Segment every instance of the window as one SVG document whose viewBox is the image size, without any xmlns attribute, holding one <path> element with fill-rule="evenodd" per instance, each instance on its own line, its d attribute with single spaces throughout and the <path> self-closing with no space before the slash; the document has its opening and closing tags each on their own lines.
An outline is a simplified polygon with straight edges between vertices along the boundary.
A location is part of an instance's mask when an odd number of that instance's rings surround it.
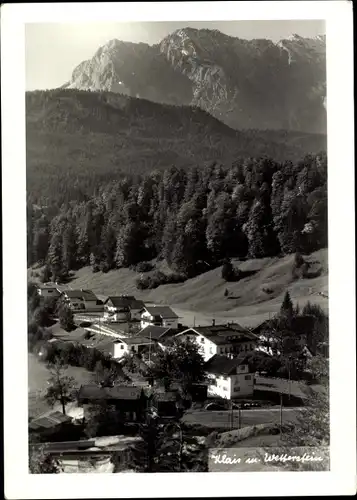
<svg viewBox="0 0 357 500">
<path fill-rule="evenodd" d="M 240 387 L 239 386 L 235 386 L 234 388 L 234 392 L 239 392 L 240 391 Z"/>
<path fill-rule="evenodd" d="M 212 354 L 213 354 L 213 349 L 212 345 L 209 349 L 209 353 Z"/>
<path fill-rule="evenodd" d="M 246 375 L 245 378 L 245 380 L 251 380 L 251 375 Z"/>
<path fill-rule="evenodd" d="M 228 391 L 228 388 L 227 387 L 223 387 L 223 388 L 224 391 Z"/>
<path fill-rule="evenodd" d="M 204 344 L 205 340 L 202 336 L 201 341 L 202 344 L 203 342 Z"/>
<path fill-rule="evenodd" d="M 224 351 L 223 348 L 220 348 L 220 354 L 223 354 Z"/>
<path fill-rule="evenodd" d="M 124 349 L 124 345 L 122 344 L 121 343 L 120 349 Z"/>
<path fill-rule="evenodd" d="M 51 293 L 53 293 L 53 290 L 48 290 L 49 295 Z"/>
</svg>

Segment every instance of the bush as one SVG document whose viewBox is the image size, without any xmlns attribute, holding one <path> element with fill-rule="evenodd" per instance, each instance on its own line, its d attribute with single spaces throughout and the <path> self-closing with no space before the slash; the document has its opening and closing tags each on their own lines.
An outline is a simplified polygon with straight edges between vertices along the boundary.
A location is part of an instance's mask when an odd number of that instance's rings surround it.
<svg viewBox="0 0 357 500">
<path fill-rule="evenodd" d="M 145 262 L 139 262 L 138 264 L 130 266 L 131 269 L 137 272 L 143 273 L 152 271 L 154 269 L 154 265 L 152 263 L 143 261 Z"/>
<path fill-rule="evenodd" d="M 224 280 L 229 282 L 230 281 L 234 281 L 236 277 L 235 271 L 231 262 L 229 259 L 226 259 L 223 264 L 222 269 L 221 275 Z"/>
<path fill-rule="evenodd" d="M 294 265 L 296 269 L 300 268 L 305 262 L 300 252 L 296 252 L 294 259 Z"/>
<path fill-rule="evenodd" d="M 140 278 L 136 280 L 136 287 L 141 290 L 146 289 L 152 289 L 156 288 L 161 285 L 166 284 L 175 283 L 179 283 L 184 281 L 187 279 L 186 275 L 181 274 L 177 273 L 171 273 L 166 275 L 160 271 L 155 271 L 152 275 L 144 277 L 140 277 Z"/>
</svg>

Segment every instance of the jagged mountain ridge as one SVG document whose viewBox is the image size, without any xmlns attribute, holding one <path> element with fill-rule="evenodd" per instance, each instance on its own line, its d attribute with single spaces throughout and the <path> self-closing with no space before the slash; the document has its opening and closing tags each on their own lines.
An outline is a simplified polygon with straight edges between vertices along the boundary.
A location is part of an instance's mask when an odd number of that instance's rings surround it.
<svg viewBox="0 0 357 500">
<path fill-rule="evenodd" d="M 216 30 L 185 28 L 176 31 L 165 38 L 158 44 L 153 46 L 143 43 L 135 43 L 112 40 L 97 50 L 92 59 L 83 62 L 74 69 L 71 80 L 62 87 L 85 90 L 110 91 L 168 104 L 197 105 L 233 128 L 283 129 L 322 133 L 326 133 L 326 64 L 325 35 L 310 39 L 294 35 L 277 43 L 265 39 L 245 40 L 228 36 Z"/>
</svg>

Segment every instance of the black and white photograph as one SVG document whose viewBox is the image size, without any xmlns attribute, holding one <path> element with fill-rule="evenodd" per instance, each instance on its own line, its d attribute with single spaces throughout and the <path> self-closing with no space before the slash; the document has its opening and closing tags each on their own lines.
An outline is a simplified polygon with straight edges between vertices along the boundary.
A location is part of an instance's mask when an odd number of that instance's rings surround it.
<svg viewBox="0 0 357 500">
<path fill-rule="evenodd" d="M 336 164 L 336 152 L 330 161 L 330 132 L 332 125 L 328 74 L 329 16 L 265 19 L 235 15 L 226 19 L 189 16 L 189 4 L 182 3 L 182 15 L 176 3 L 176 17 L 123 20 L 120 15 L 107 18 L 33 20 L 23 23 L 23 126 L 23 170 L 11 173 L 23 184 L 21 250 L 27 262 L 18 267 L 11 289 L 12 315 L 8 334 L 27 345 L 20 362 L 7 351 L 5 369 L 22 364 L 22 375 L 12 382 L 12 406 L 16 403 L 15 385 L 28 386 L 23 416 L 26 421 L 26 473 L 38 480 L 49 475 L 65 485 L 67 476 L 105 478 L 119 473 L 125 482 L 138 483 L 132 473 L 154 473 L 158 485 L 162 473 L 181 473 L 177 484 L 198 473 L 231 473 L 218 476 L 221 484 L 234 473 L 246 473 L 254 484 L 254 472 L 279 478 L 294 472 L 294 482 L 305 472 L 332 473 L 332 438 L 336 422 L 331 409 L 333 350 L 332 337 L 343 343 L 345 352 L 354 347 L 354 283 L 347 285 L 338 310 L 330 300 L 336 280 L 331 278 L 330 269 L 353 277 L 354 262 L 347 263 L 348 249 L 337 250 L 332 215 L 331 179 L 345 177 L 347 186 L 339 201 L 353 204 L 353 159 Z M 338 405 L 346 408 L 346 426 L 353 425 L 354 365 L 353 353 L 334 373 L 340 373 Z M 24 297 L 16 296 L 16 278 L 23 281 Z M 20 313 L 14 306 L 21 301 L 21 328 L 14 328 Z M 353 318 L 344 327 L 337 317 Z M 257 7 L 270 2 L 241 2 Z M 206 2 L 195 2 L 198 12 Z M 352 127 L 346 120 L 346 137 Z M 334 248 L 334 262 L 330 258 L 330 247 Z"/>
</svg>

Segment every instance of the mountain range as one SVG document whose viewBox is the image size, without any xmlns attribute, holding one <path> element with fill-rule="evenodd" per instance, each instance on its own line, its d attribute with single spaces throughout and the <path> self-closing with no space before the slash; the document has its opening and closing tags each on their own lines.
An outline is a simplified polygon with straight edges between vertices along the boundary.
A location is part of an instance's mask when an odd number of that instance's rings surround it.
<svg viewBox="0 0 357 500">
<path fill-rule="evenodd" d="M 326 134 L 326 37 L 306 38 L 294 35 L 277 43 L 264 39 L 246 40 L 226 35 L 217 30 L 185 28 L 174 32 L 155 45 L 126 42 L 114 39 L 98 49 L 91 59 L 80 63 L 73 71 L 70 81 L 64 84 L 62 88 L 113 92 L 166 104 L 198 106 L 231 127 L 237 129 L 282 129 Z"/>
</svg>

